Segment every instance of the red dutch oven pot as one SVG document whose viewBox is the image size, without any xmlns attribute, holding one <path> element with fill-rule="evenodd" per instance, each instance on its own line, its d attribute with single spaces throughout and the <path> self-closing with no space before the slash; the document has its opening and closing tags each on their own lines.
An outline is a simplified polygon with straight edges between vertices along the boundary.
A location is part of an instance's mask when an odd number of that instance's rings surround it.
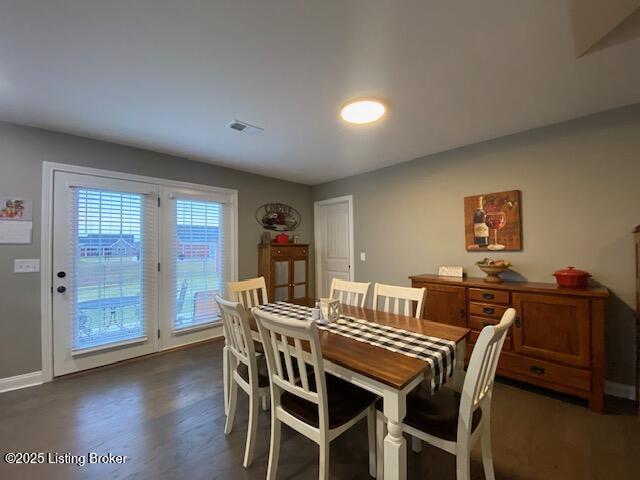
<svg viewBox="0 0 640 480">
<path fill-rule="evenodd" d="M 570 266 L 565 269 L 559 270 L 553 274 L 555 277 L 559 286 L 571 288 L 586 288 L 588 285 L 588 278 L 592 276 L 587 272 L 582 270 L 576 269 L 572 266 Z"/>
</svg>

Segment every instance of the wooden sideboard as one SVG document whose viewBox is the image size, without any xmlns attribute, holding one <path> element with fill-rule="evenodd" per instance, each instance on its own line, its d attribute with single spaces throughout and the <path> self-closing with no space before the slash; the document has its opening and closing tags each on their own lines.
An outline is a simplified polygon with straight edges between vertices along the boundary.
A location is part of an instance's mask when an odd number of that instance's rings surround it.
<svg viewBox="0 0 640 480">
<path fill-rule="evenodd" d="M 288 301 L 297 302 L 302 301 L 309 297 L 309 244 L 288 244 L 271 243 L 258 245 L 259 257 L 259 275 L 264 276 L 266 283 L 268 296 L 270 301 Z"/>
<path fill-rule="evenodd" d="M 482 328 L 487 325 L 497 324 L 506 308 L 513 307 L 517 312 L 516 320 L 505 341 L 497 370 L 499 375 L 587 399 L 592 410 L 596 412 L 603 412 L 605 361 L 604 334 L 606 288 L 594 287 L 583 289 L 562 288 L 550 283 L 510 282 L 499 284 L 489 284 L 478 278 L 459 279 L 426 274 L 410 276 L 413 287 L 425 287 L 427 291 L 423 315 L 425 319 L 460 326 L 466 326 L 472 330 L 467 351 L 467 360 Z"/>
</svg>

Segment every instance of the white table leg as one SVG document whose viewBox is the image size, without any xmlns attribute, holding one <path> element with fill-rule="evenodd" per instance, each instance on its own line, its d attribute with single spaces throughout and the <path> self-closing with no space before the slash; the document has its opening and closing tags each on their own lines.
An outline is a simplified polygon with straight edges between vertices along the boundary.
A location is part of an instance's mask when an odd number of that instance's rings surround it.
<svg viewBox="0 0 640 480">
<path fill-rule="evenodd" d="M 406 395 L 402 392 L 398 391 L 392 393 L 390 392 L 384 395 L 384 412 L 387 422 L 387 434 L 384 440 L 384 480 L 405 480 L 407 475 L 407 453 L 406 442 L 402 432 L 402 423 L 406 414 Z"/>
</svg>

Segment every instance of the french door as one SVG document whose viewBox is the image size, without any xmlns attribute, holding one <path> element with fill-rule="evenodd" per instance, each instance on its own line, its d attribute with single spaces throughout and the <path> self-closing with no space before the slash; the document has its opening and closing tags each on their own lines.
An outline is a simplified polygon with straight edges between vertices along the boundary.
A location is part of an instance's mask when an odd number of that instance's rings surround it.
<svg viewBox="0 0 640 480">
<path fill-rule="evenodd" d="M 162 250 L 162 265 L 166 265 L 161 275 L 163 296 L 161 312 L 161 339 L 163 348 L 169 348 L 205 339 L 211 336 L 211 328 L 220 325 L 219 311 L 215 299 L 216 295 L 223 297 L 232 266 L 229 250 L 224 243 L 230 241 L 231 215 L 228 195 L 190 189 L 161 187 L 161 196 L 164 224 L 161 238 Z"/>
<path fill-rule="evenodd" d="M 222 333 L 215 295 L 224 296 L 225 283 L 233 278 L 233 224 L 235 211 L 230 208 L 230 196 L 209 191 L 171 188 L 150 182 L 126 180 L 56 171 L 54 177 L 52 288 L 53 326 L 53 375 L 57 376 L 95 367 L 213 337 Z"/>
<path fill-rule="evenodd" d="M 158 201 L 159 189 L 157 185 L 67 173 L 56 172 L 54 180 L 53 287 L 53 337 L 54 375 L 62 375 L 158 351 L 157 317 L 158 255 Z"/>
</svg>

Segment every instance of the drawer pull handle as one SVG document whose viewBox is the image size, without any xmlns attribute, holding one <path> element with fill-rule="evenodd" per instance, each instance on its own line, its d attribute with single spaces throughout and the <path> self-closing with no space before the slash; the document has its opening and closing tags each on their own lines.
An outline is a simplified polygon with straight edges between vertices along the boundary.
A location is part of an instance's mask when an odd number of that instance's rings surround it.
<svg viewBox="0 0 640 480">
<path fill-rule="evenodd" d="M 483 313 L 491 315 L 495 313 L 495 309 L 493 308 L 488 307 L 484 307 L 483 309 Z"/>
<path fill-rule="evenodd" d="M 530 369 L 533 373 L 540 375 L 542 375 L 545 373 L 545 369 L 543 367 L 535 366 L 531 366 Z"/>
<path fill-rule="evenodd" d="M 494 294 L 490 293 L 484 293 L 483 296 L 484 299 L 494 299 Z"/>
</svg>

